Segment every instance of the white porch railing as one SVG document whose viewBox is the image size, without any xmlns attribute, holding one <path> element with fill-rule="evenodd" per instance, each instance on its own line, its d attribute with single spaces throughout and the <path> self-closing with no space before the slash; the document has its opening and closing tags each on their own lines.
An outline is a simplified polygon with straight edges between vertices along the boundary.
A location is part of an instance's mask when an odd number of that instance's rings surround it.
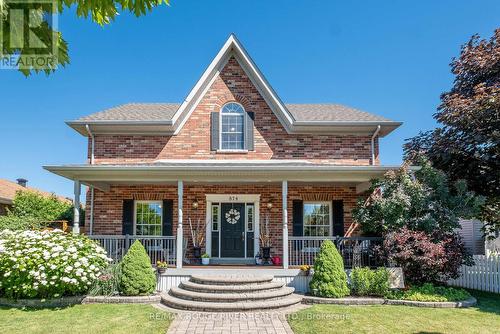
<svg viewBox="0 0 500 334">
<path fill-rule="evenodd" d="M 176 266 L 176 241 L 174 236 L 143 236 L 121 235 L 93 235 L 88 237 L 97 241 L 106 251 L 109 257 L 116 261 L 120 261 L 126 253 L 134 241 L 138 240 L 141 242 L 149 256 L 152 264 L 156 264 L 159 261 L 164 261 L 169 265 Z"/>
<path fill-rule="evenodd" d="M 351 268 L 354 266 L 362 266 L 375 267 L 385 265 L 377 259 L 375 252 L 375 247 L 381 244 L 383 239 L 374 237 L 295 237 L 289 237 L 289 265 L 293 266 L 304 265 L 313 265 L 316 257 L 319 252 L 322 243 L 326 240 L 331 240 L 336 246 L 344 260 L 344 267 Z"/>
</svg>

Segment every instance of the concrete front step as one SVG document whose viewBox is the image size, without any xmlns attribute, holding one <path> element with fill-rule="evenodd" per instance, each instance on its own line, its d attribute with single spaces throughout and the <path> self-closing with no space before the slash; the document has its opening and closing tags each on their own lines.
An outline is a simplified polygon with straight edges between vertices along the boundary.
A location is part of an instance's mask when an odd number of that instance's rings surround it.
<svg viewBox="0 0 500 334">
<path fill-rule="evenodd" d="M 291 287 L 283 287 L 279 289 L 267 290 L 244 293 L 219 293 L 197 292 L 181 289 L 183 288 L 175 287 L 170 289 L 169 293 L 173 296 L 182 299 L 195 301 L 214 302 L 243 302 L 263 300 L 274 300 L 284 298 L 292 294 L 296 290 Z"/>
<path fill-rule="evenodd" d="M 238 284 L 238 285 L 202 284 L 190 281 L 185 281 L 180 284 L 180 288 L 196 292 L 213 293 L 247 293 L 259 291 L 269 290 L 273 290 L 282 288 L 286 284 L 283 282 L 272 282 L 257 284 Z"/>
<path fill-rule="evenodd" d="M 170 307 L 178 309 L 195 311 L 218 312 L 236 312 L 262 310 L 274 309 L 291 306 L 300 303 L 302 299 L 302 297 L 295 295 L 291 295 L 275 300 L 264 300 L 244 302 L 241 301 L 237 302 L 206 302 L 181 299 L 171 295 L 166 294 L 162 294 L 162 303 Z"/>
<path fill-rule="evenodd" d="M 218 285 L 241 285 L 256 284 L 267 283 L 272 281 L 274 277 L 271 275 L 227 275 L 221 276 L 213 275 L 192 275 L 189 281 L 201 284 Z"/>
</svg>

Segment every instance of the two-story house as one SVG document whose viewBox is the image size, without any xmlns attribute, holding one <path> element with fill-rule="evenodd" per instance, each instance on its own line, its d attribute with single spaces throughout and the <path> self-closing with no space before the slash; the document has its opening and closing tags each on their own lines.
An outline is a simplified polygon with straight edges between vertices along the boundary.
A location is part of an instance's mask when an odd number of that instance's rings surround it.
<svg viewBox="0 0 500 334">
<path fill-rule="evenodd" d="M 125 104 L 66 123 L 88 139 L 88 163 L 44 167 L 48 170 L 75 181 L 75 203 L 79 203 L 81 183 L 88 186 L 84 232 L 101 241 L 111 253 L 120 251 L 125 240 L 140 238 L 155 259 L 165 259 L 179 268 L 192 256 L 191 226 L 204 228 L 203 247 L 215 263 L 254 263 L 254 258 L 261 250 L 260 235 L 269 233 L 272 243 L 271 255 L 280 257 L 284 268 L 305 263 L 305 258 L 318 247 L 296 246 L 305 241 L 357 235 L 351 212 L 359 197 L 364 199 L 371 180 L 398 166 L 382 166 L 379 161 L 379 140 L 402 124 L 346 106 L 334 104 L 287 104 L 280 99 L 236 37 L 231 35 L 182 103 Z M 73 231 L 79 231 L 77 214 Z"/>
</svg>

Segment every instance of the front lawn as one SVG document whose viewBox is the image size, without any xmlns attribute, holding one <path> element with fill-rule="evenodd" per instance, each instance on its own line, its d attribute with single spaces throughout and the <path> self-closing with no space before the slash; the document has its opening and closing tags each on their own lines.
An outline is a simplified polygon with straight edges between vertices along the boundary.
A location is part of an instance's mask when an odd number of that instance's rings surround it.
<svg viewBox="0 0 500 334">
<path fill-rule="evenodd" d="M 478 299 L 478 306 L 466 309 L 440 309 L 385 305 L 377 306 L 349 306 L 327 305 L 316 305 L 298 312 L 290 316 L 289 322 L 295 334 L 313 333 L 317 334 L 326 333 L 452 333 L 497 333 L 500 326 L 500 295 L 476 291 L 471 291 L 472 295 Z"/>
<path fill-rule="evenodd" d="M 86 304 L 88 305 L 77 305 L 60 309 L 21 309 L 0 307 L 0 333 L 8 334 L 13 333 L 48 333 L 53 334 L 58 333 L 90 333 L 94 334 L 103 333 L 165 333 L 170 323 L 169 314 L 161 311 L 149 305 Z"/>
</svg>

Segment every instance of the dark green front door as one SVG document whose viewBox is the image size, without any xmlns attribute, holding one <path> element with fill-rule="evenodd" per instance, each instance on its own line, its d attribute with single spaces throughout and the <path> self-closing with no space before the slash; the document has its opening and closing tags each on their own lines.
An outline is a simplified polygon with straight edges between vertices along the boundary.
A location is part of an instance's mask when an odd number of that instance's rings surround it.
<svg viewBox="0 0 500 334">
<path fill-rule="evenodd" d="M 244 252 L 245 246 L 245 205 L 242 203 L 221 203 L 221 257 L 229 257 L 236 258 L 245 256 Z"/>
</svg>

